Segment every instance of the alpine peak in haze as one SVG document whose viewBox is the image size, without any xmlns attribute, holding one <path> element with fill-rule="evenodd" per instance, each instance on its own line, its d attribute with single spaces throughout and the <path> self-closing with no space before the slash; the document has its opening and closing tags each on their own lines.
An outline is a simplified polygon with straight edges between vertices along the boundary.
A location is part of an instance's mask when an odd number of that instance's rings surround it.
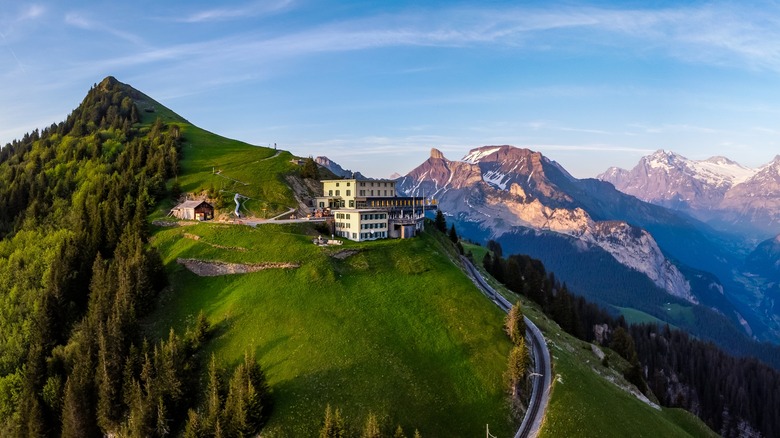
<svg viewBox="0 0 780 438">
<path fill-rule="evenodd" d="M 751 234 L 756 231 L 765 237 L 780 232 L 780 157 L 776 157 L 774 161 L 757 169 L 747 168 L 727 158 L 719 156 L 700 161 L 688 159 L 676 153 L 659 150 L 653 154 L 643 157 L 633 169 L 629 170 L 612 167 L 596 178 L 612 183 L 618 190 L 648 202 L 686 212 L 701 220 L 723 228 L 742 231 Z"/>
<path fill-rule="evenodd" d="M 331 160 L 325 156 L 318 156 L 313 160 L 320 166 L 324 167 L 330 171 L 335 175 L 339 177 L 347 178 L 370 179 L 366 177 L 359 172 L 354 172 L 348 169 L 345 169 L 337 163 Z"/>
<path fill-rule="evenodd" d="M 423 196 L 437 199 L 442 210 L 453 216 L 459 221 L 473 224 L 495 238 L 512 232 L 519 228 L 559 234 L 580 247 L 590 248 L 597 247 L 610 254 L 617 262 L 646 276 L 658 287 L 673 295 L 691 302 L 697 302 L 689 284 L 676 266 L 667 259 L 650 233 L 625 221 L 612 219 L 609 214 L 579 199 L 582 189 L 576 185 L 580 182 L 555 162 L 534 151 L 505 145 L 474 148 L 459 161 L 450 161 L 438 149 L 432 149 L 430 158 L 399 180 L 398 187 L 411 196 Z"/>
</svg>

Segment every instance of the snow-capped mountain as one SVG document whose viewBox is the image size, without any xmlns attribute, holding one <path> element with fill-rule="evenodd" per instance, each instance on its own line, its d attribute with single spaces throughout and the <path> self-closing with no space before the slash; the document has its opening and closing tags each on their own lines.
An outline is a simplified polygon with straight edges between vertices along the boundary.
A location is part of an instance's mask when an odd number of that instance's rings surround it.
<svg viewBox="0 0 780 438">
<path fill-rule="evenodd" d="M 726 224 L 749 224 L 769 234 L 775 234 L 780 233 L 780 154 L 772 162 L 758 169 L 755 174 L 729 189 L 718 207 L 720 216 L 719 220 Z"/>
<path fill-rule="evenodd" d="M 508 146 L 487 146 L 472 150 L 459 161 L 449 161 L 439 150 L 433 149 L 428 160 L 398 181 L 399 189 L 413 196 L 424 196 L 437 199 L 441 209 L 449 214 L 487 230 L 493 238 L 509 232 L 518 227 L 557 233 L 573 238 L 584 248 L 600 247 L 621 264 L 645 275 L 658 287 L 673 295 L 692 302 L 697 302 L 687 281 L 676 266 L 667 259 L 649 232 L 620 220 L 598 221 L 585 209 L 592 209 L 575 199 L 563 186 L 574 184 L 578 181 L 559 165 L 537 152 Z"/>
<path fill-rule="evenodd" d="M 635 196 L 645 201 L 677 209 L 706 210 L 717 207 L 728 190 L 733 186 L 750 178 L 756 171 L 745 167 L 724 157 L 714 157 L 700 161 L 690 160 L 673 152 L 659 150 L 652 154 L 641 158 L 638 164 L 631 171 L 613 167 L 596 178 L 612 183 L 618 190 Z"/>
<path fill-rule="evenodd" d="M 706 160 L 691 160 L 673 152 L 660 150 L 648 156 L 643 157 L 633 169 L 610 168 L 596 178 L 612 183 L 618 190 L 649 202 L 686 212 L 701 220 L 731 231 L 757 231 L 759 235 L 768 234 L 777 234 L 780 229 L 780 155 L 771 163 L 757 169 L 748 168 L 724 157 L 713 157 Z"/>
</svg>

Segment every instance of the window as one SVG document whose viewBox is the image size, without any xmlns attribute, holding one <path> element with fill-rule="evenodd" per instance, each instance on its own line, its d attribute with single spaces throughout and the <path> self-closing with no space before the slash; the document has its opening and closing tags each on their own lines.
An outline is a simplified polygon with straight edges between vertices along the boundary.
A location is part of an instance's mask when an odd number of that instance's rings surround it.
<svg viewBox="0 0 780 438">
<path fill-rule="evenodd" d="M 346 219 L 350 220 L 348 219 L 350 219 L 350 214 L 346 214 Z M 350 201 L 350 204 L 354 203 L 352 202 L 354 201 Z"/>
<path fill-rule="evenodd" d="M 388 191 L 386 190 L 384 190 L 384 195 L 387 196 L 388 195 Z"/>
<path fill-rule="evenodd" d="M 333 196 L 333 190 L 329 190 L 329 196 Z"/>
<path fill-rule="evenodd" d="M 350 208 L 354 208 L 354 200 L 349 200 L 349 206 Z"/>
<path fill-rule="evenodd" d="M 365 196 L 365 190 L 361 190 L 359 191 L 360 195 L 361 196 Z"/>
<path fill-rule="evenodd" d="M 324 202 L 320 201 L 319 203 L 319 207 L 322 208 L 324 208 Z"/>
<path fill-rule="evenodd" d="M 355 239 L 357 238 L 357 233 L 352 233 L 352 238 Z"/>
<path fill-rule="evenodd" d="M 336 186 L 337 187 L 339 187 L 339 183 L 337 181 Z"/>
<path fill-rule="evenodd" d="M 347 187 L 350 187 L 350 184 L 352 183 L 348 182 L 346 184 Z"/>
<path fill-rule="evenodd" d="M 338 190 L 336 190 L 335 194 L 337 195 L 335 196 L 340 196 L 340 191 Z"/>
<path fill-rule="evenodd" d="M 346 196 L 350 196 L 351 195 L 351 191 L 350 190 L 346 190 Z"/>
<path fill-rule="evenodd" d="M 371 196 L 374 196 L 374 190 L 371 190 Z"/>
</svg>

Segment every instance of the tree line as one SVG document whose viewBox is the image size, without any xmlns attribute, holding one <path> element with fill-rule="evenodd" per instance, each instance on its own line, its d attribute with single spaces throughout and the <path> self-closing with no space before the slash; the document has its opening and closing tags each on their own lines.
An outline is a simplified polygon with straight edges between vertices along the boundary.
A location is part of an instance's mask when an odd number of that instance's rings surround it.
<svg viewBox="0 0 780 438">
<path fill-rule="evenodd" d="M 734 357 L 724 352 L 711 342 L 701 341 L 680 330 L 672 329 L 668 325 L 644 324 L 627 324 L 622 316 L 616 317 L 599 306 L 571 293 L 565 283 L 561 284 L 552 272 L 547 273 L 542 262 L 525 255 L 514 255 L 504 258 L 501 246 L 492 240 L 487 243 L 488 251 L 483 260 L 484 268 L 507 288 L 532 300 L 567 333 L 587 342 L 595 342 L 610 348 L 628 361 L 629 366 L 623 375 L 643 393 L 651 390 L 664 406 L 683 408 L 696 415 L 715 431 L 725 437 L 743 436 L 747 432 L 756 431 L 765 436 L 776 436 L 780 431 L 780 416 L 776 415 L 775 408 L 780 402 L 780 372 L 753 357 Z M 596 327 L 602 328 L 605 336 L 598 335 Z"/>
<path fill-rule="evenodd" d="M 209 330 L 204 322 L 184 334 L 173 333 L 158 342 L 149 342 L 140 322 L 167 281 L 160 256 L 149 244 L 147 213 L 169 193 L 165 181 L 178 175 L 182 138 L 179 126 L 157 121 L 150 126 L 139 125 L 139 113 L 127 87 L 110 78 L 97 85 L 93 86 L 80 106 L 61 123 L 30 133 L 0 149 L 0 255 L 0 429 L 10 436 L 45 436 L 84 437 L 118 434 L 122 436 L 168 436 L 182 429 L 192 409 L 197 416 L 199 348 Z M 256 400 L 245 391 L 251 381 L 255 392 L 267 394 L 267 387 L 257 382 L 257 367 L 246 364 L 238 381 L 243 389 L 225 393 L 226 400 Z M 238 436 L 244 429 L 236 414 L 224 414 L 225 436 Z M 246 401 L 264 416 L 271 405 Z M 248 421 L 256 429 L 261 421 Z"/>
</svg>

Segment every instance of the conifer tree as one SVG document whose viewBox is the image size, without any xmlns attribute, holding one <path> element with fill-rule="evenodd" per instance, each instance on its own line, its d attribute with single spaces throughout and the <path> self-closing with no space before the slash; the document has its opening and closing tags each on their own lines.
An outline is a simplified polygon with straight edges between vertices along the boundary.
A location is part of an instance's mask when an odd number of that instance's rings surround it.
<svg viewBox="0 0 780 438">
<path fill-rule="evenodd" d="M 334 412 L 329 404 L 326 406 L 325 417 L 319 436 L 321 438 L 346 438 L 346 427 L 340 411 L 337 407 Z"/>
<path fill-rule="evenodd" d="M 505 319 L 505 329 L 513 344 L 517 345 L 525 339 L 526 328 L 521 302 L 518 300 L 507 315 Z"/>
<path fill-rule="evenodd" d="M 393 438 L 407 438 L 401 426 L 402 425 L 398 425 L 394 433 Z"/>
<path fill-rule="evenodd" d="M 448 236 L 450 240 L 454 243 L 458 243 L 459 238 L 455 228 L 454 222 L 450 227 L 449 229 Z"/>
<path fill-rule="evenodd" d="M 513 400 L 518 400 L 522 397 L 526 390 L 526 375 L 529 370 L 531 360 L 524 338 L 518 344 L 514 346 L 510 352 L 507 376 L 510 384 L 510 392 Z"/>
<path fill-rule="evenodd" d="M 442 233 L 447 233 L 446 219 L 445 218 L 441 210 L 437 210 L 436 217 L 435 215 L 434 225 L 437 230 L 438 230 Z"/>
<path fill-rule="evenodd" d="M 317 180 L 319 180 L 319 171 L 316 163 L 311 156 L 304 160 L 304 163 L 301 172 L 301 177 Z"/>
<path fill-rule="evenodd" d="M 370 412 L 369 413 L 363 431 L 360 438 L 381 438 L 381 433 L 376 415 Z"/>
<path fill-rule="evenodd" d="M 490 252 L 486 252 L 485 255 L 482 260 L 483 266 L 487 272 L 492 274 L 493 267 L 493 263 L 492 258 L 490 254 Z"/>
</svg>

